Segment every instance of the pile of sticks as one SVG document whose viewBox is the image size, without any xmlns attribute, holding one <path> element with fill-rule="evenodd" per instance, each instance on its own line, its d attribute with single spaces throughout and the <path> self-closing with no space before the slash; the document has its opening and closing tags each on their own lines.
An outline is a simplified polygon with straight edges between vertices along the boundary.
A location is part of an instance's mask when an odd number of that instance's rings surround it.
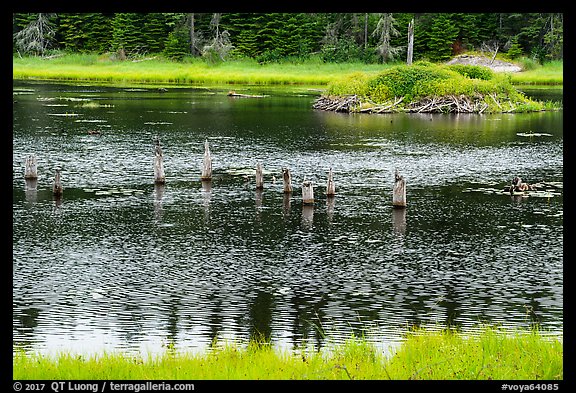
<svg viewBox="0 0 576 393">
<path fill-rule="evenodd" d="M 464 95 L 454 96 L 456 95 L 446 95 L 448 96 L 436 97 L 431 97 L 425 98 L 417 102 L 412 103 L 408 106 L 407 111 L 419 113 L 424 112 L 431 113 L 429 112 L 454 113 L 482 113 L 488 106 L 486 103 L 480 100 L 473 100 L 469 97 Z"/>
<path fill-rule="evenodd" d="M 465 95 L 450 95 L 438 97 L 428 97 L 401 107 L 400 105 L 405 97 L 400 97 L 383 104 L 377 104 L 368 100 L 362 103 L 356 94 L 348 96 L 322 96 L 316 99 L 312 108 L 328 111 L 344 112 L 377 113 L 407 112 L 418 113 L 483 113 L 488 107 L 481 97 L 471 98 Z"/>
<path fill-rule="evenodd" d="M 360 101 L 356 95 L 352 95 L 348 96 L 322 96 L 316 99 L 313 105 L 313 108 L 327 111 L 346 112 L 355 112 L 356 108 L 360 106 Z"/>
</svg>

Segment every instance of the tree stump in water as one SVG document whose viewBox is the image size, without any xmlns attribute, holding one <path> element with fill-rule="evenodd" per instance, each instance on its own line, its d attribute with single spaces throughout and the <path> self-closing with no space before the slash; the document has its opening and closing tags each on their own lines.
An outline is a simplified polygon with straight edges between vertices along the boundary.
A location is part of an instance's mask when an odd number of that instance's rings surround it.
<svg viewBox="0 0 576 393">
<path fill-rule="evenodd" d="M 328 174 L 327 186 L 326 191 L 326 195 L 329 197 L 335 196 L 335 183 L 333 179 L 333 175 L 332 168 L 330 168 Z"/>
<path fill-rule="evenodd" d="M 211 180 L 212 176 L 212 161 L 210 152 L 209 148 L 209 144 L 207 140 L 205 142 L 205 149 L 203 163 L 201 178 L 201 180 Z"/>
<path fill-rule="evenodd" d="M 165 176 L 163 162 L 163 154 L 159 139 L 157 137 L 155 140 L 155 146 L 154 169 L 154 178 L 155 184 L 165 184 Z"/>
<path fill-rule="evenodd" d="M 25 173 L 24 175 L 25 179 L 37 179 L 37 160 L 35 156 L 34 155 L 30 155 L 26 158 L 25 167 Z"/>
<path fill-rule="evenodd" d="M 396 168 L 395 175 L 395 180 L 393 190 L 393 207 L 398 208 L 406 208 L 406 192 L 405 181 L 403 177 L 399 174 Z"/>
<path fill-rule="evenodd" d="M 311 181 L 305 180 L 304 181 L 302 185 L 302 194 L 303 204 L 307 205 L 311 205 L 314 204 L 314 200 L 313 185 Z"/>
<path fill-rule="evenodd" d="M 52 188 L 54 196 L 58 197 L 62 196 L 63 192 L 63 187 L 61 183 L 61 179 L 60 170 L 56 169 Z"/>
<path fill-rule="evenodd" d="M 256 181 L 256 189 L 261 190 L 264 188 L 263 173 L 263 169 L 261 163 L 257 163 L 256 168 L 256 173 L 255 177 Z"/>
<path fill-rule="evenodd" d="M 290 170 L 288 168 L 284 168 L 282 169 L 283 175 L 283 192 L 286 193 L 290 193 L 293 191 L 293 187 L 292 187 Z"/>
</svg>

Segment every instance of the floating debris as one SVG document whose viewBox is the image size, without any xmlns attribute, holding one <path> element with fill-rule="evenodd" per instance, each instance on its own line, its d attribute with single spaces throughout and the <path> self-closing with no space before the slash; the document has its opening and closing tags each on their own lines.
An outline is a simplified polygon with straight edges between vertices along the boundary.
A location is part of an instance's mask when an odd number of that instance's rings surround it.
<svg viewBox="0 0 576 393">
<path fill-rule="evenodd" d="M 134 189 L 123 188 L 117 189 L 119 188 L 115 188 L 113 189 L 106 190 L 100 189 L 84 189 L 85 192 L 89 193 L 93 193 L 98 196 L 124 195 L 125 196 L 144 194 L 144 190 Z"/>
<path fill-rule="evenodd" d="M 531 133 L 518 133 L 516 134 L 517 136 L 530 137 L 550 136 L 550 137 L 554 135 L 547 133 L 535 133 L 529 132 Z"/>
<path fill-rule="evenodd" d="M 56 99 L 63 100 L 76 102 L 85 101 L 91 101 L 91 98 L 86 98 L 68 97 L 59 97 Z"/>
<path fill-rule="evenodd" d="M 47 114 L 50 116 L 58 116 L 69 117 L 73 117 L 80 116 L 80 114 L 74 113 L 54 113 L 52 114 Z"/>
<path fill-rule="evenodd" d="M 525 198 L 529 197 L 546 198 L 550 198 L 556 196 L 562 196 L 562 192 L 558 190 L 563 188 L 563 182 L 541 182 L 539 183 L 531 184 L 532 189 L 530 190 L 510 192 L 509 188 L 481 187 L 474 188 L 468 187 L 462 190 L 463 193 L 476 192 L 487 194 L 495 194 L 511 196 L 520 196 Z"/>
<path fill-rule="evenodd" d="M 91 101 L 80 104 L 81 105 L 76 105 L 83 108 L 107 108 L 114 107 L 114 105 L 110 104 L 102 104 L 97 102 Z"/>
</svg>

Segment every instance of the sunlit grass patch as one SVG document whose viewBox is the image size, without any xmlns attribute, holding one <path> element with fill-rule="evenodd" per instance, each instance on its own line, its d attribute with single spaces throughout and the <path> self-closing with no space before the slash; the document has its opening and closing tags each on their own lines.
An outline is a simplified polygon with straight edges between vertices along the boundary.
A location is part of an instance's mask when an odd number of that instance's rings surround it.
<svg viewBox="0 0 576 393">
<path fill-rule="evenodd" d="M 55 357 L 30 354 L 17 350 L 13 357 L 13 379 L 42 379 L 59 380 L 74 379 L 97 380 L 104 379 L 125 380 L 130 379 L 203 380 L 207 379 L 230 380 L 239 379 L 262 380 L 399 380 L 422 379 L 458 380 L 495 379 L 557 380 L 563 378 L 563 358 L 562 337 L 550 336 L 539 330 L 506 330 L 487 327 L 474 334 L 467 334 L 448 329 L 435 330 L 419 329 L 407 331 L 403 342 L 392 356 L 377 350 L 374 344 L 364 338 L 352 337 L 326 351 L 303 347 L 293 351 L 282 351 L 262 341 L 214 343 L 206 353 L 197 354 L 181 353 L 173 348 L 158 356 L 141 357 L 120 353 L 105 353 L 99 356 L 85 356 L 62 353 Z"/>
</svg>

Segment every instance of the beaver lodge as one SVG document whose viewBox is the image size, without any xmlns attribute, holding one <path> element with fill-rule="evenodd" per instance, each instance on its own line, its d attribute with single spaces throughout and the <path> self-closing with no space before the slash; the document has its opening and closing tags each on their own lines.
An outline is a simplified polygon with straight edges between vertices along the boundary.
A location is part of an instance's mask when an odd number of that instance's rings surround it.
<svg viewBox="0 0 576 393">
<path fill-rule="evenodd" d="M 496 73 L 484 66 L 459 64 L 437 65 L 427 62 L 419 62 L 412 65 L 399 65 L 388 68 L 376 75 L 370 75 L 362 73 L 354 73 L 330 84 L 325 93 L 314 101 L 313 108 L 321 110 L 354 113 L 381 113 L 404 112 L 427 113 L 494 113 L 539 111 L 550 109 L 551 105 L 528 98 L 511 84 L 506 74 Z"/>
</svg>

